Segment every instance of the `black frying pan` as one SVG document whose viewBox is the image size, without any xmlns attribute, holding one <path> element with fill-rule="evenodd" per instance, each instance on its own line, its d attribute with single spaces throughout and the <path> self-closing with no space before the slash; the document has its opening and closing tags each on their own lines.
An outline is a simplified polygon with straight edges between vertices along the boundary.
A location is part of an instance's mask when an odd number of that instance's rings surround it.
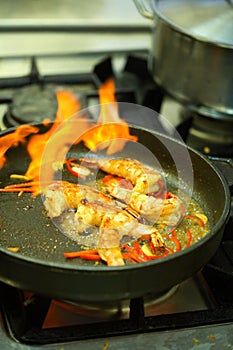
<svg viewBox="0 0 233 350">
<path fill-rule="evenodd" d="M 193 196 L 205 210 L 211 222 L 211 232 L 204 238 L 194 245 L 182 251 L 164 258 L 143 263 L 114 267 L 109 267 L 102 264 L 96 266 L 91 262 L 79 259 L 67 260 L 63 257 L 63 251 L 75 251 L 79 249 L 76 242 L 63 235 L 55 225 L 45 215 L 41 197 L 32 198 L 30 194 L 24 194 L 20 197 L 13 193 L 1 193 L 0 230 L 0 281 L 22 289 L 57 298 L 73 301 L 105 301 L 126 299 L 163 292 L 191 276 L 209 261 L 216 251 L 222 238 L 224 228 L 230 209 L 230 196 L 228 187 L 224 178 L 213 164 L 208 159 L 188 147 L 188 153 L 190 157 L 193 171 Z M 151 133 L 147 130 L 142 128 L 130 127 L 131 134 L 138 136 L 138 141 L 153 153 L 159 161 L 167 177 L 168 182 L 178 185 L 178 178 L 186 178 L 187 169 L 183 165 L 178 170 L 171 153 L 175 154 L 178 162 L 185 149 L 185 145 L 162 134 Z M 30 160 L 24 147 L 21 145 L 16 148 L 10 149 L 7 154 L 8 161 L 1 171 L 0 181 L 2 187 L 12 182 L 8 176 L 13 173 L 24 173 Z M 71 148 L 70 155 L 83 156 L 87 150 L 82 143 Z M 131 156 L 146 163 L 144 149 Z M 8 246 L 19 246 L 20 250 L 17 254 L 7 250 Z M 189 184 L 183 183 L 185 190 L 189 190 Z M 8 134 L 9 130 L 1 134 Z"/>
</svg>

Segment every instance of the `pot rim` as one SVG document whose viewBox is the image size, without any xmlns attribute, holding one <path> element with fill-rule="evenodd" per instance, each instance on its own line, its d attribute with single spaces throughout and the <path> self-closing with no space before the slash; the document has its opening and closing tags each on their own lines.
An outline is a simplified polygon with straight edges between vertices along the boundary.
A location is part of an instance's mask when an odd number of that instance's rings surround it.
<svg viewBox="0 0 233 350">
<path fill-rule="evenodd" d="M 226 43 L 216 40 L 211 40 L 211 39 L 193 32 L 189 29 L 182 26 L 169 19 L 166 15 L 164 15 L 160 9 L 159 4 L 162 0 L 152 0 L 151 2 L 151 6 L 153 11 L 157 18 L 177 32 L 183 35 L 206 45 L 214 46 L 219 47 L 225 49 L 232 50 L 233 48 L 233 44 L 232 44 L 225 42 Z M 156 23 L 156 28 L 157 26 L 157 21 Z"/>
</svg>

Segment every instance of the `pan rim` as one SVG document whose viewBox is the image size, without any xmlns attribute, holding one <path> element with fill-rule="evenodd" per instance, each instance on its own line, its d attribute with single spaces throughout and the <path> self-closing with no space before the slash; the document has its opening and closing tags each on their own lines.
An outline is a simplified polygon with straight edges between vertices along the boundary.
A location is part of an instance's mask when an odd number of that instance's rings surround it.
<svg viewBox="0 0 233 350">
<path fill-rule="evenodd" d="M 158 266 L 181 256 L 187 255 L 193 250 L 197 249 L 204 244 L 219 232 L 221 228 L 225 225 L 230 213 L 230 190 L 226 179 L 214 163 L 207 157 L 184 143 L 170 136 L 158 132 L 152 131 L 144 127 L 129 124 L 129 126 L 139 130 L 143 130 L 153 135 L 161 137 L 176 143 L 183 147 L 186 147 L 188 151 L 200 158 L 211 167 L 218 177 L 222 184 L 222 187 L 225 193 L 225 203 L 220 217 L 218 221 L 207 235 L 194 244 L 187 248 L 178 252 L 159 259 L 149 261 L 136 264 L 117 266 L 109 266 L 99 265 L 95 266 L 83 265 L 74 265 L 68 264 L 65 260 L 64 263 L 47 261 L 38 258 L 27 256 L 17 253 L 11 251 L 6 248 L 0 247 L 0 253 L 7 255 L 11 258 L 19 260 L 23 262 L 37 265 L 59 271 L 60 270 L 83 272 L 99 273 L 103 272 L 109 273 L 122 271 L 135 270 L 144 267 Z M 0 134 L 4 135 L 5 133 L 9 133 L 10 129 L 14 131 L 15 127 L 2 131 Z M 32 124 L 38 126 L 41 124 Z"/>
</svg>

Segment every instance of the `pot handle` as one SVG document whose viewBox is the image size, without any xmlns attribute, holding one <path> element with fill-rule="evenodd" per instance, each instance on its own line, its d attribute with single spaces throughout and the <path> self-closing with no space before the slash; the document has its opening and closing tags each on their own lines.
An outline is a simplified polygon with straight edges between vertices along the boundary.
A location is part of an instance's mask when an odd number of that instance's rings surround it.
<svg viewBox="0 0 233 350">
<path fill-rule="evenodd" d="M 224 158 L 209 156 L 208 158 L 212 161 L 223 174 L 227 182 L 232 193 L 233 195 L 233 159 L 231 158 Z"/>
<path fill-rule="evenodd" d="M 150 5 L 147 2 L 147 5 L 146 5 L 144 0 L 133 0 L 136 7 L 140 14 L 146 18 L 150 19 L 154 19 L 154 13 Z"/>
</svg>

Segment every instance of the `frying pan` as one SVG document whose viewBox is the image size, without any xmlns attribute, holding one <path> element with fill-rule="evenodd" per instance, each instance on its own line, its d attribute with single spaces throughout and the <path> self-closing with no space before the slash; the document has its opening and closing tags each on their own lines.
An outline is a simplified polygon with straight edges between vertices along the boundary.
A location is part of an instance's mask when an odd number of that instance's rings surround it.
<svg viewBox="0 0 233 350">
<path fill-rule="evenodd" d="M 1 193 L 0 230 L 0 280 L 5 283 L 21 289 L 34 292 L 51 297 L 71 301 L 107 301 L 120 300 L 162 293 L 183 281 L 202 268 L 212 257 L 220 244 L 230 209 L 230 196 L 229 189 L 224 177 L 215 166 L 204 156 L 192 149 L 188 148 L 177 140 L 159 133 L 153 132 L 141 127 L 130 126 L 130 134 L 138 136 L 138 143 L 146 147 L 158 160 L 167 176 L 167 180 L 178 186 L 178 178 L 185 178 L 186 171 L 185 166 L 181 168 L 178 174 L 176 165 L 171 155 L 170 149 L 178 157 L 186 150 L 192 164 L 193 185 L 192 192 L 193 196 L 205 211 L 209 218 L 211 225 L 211 232 L 195 244 L 184 250 L 157 260 L 149 261 L 144 263 L 113 267 L 109 267 L 103 264 L 97 265 L 91 262 L 80 259 L 66 260 L 62 254 L 66 251 L 76 251 L 80 249 L 76 242 L 63 234 L 45 214 L 42 201 L 39 195 L 33 199 L 31 194 L 24 193 L 21 197 L 14 193 Z M 2 187 L 10 183 L 9 175 L 13 173 L 25 173 L 30 159 L 24 146 L 20 145 L 7 151 L 7 162 L 1 171 L 0 179 Z M 83 144 L 79 143 L 69 150 L 70 154 L 77 157 L 85 155 L 87 150 Z M 141 153 L 134 154 L 134 158 L 146 162 L 143 148 Z M 17 254 L 6 248 L 19 245 L 20 250 Z M 184 184 L 184 190 L 189 190 L 189 184 Z M 8 129 L 0 135 L 6 134 L 12 130 Z"/>
</svg>

